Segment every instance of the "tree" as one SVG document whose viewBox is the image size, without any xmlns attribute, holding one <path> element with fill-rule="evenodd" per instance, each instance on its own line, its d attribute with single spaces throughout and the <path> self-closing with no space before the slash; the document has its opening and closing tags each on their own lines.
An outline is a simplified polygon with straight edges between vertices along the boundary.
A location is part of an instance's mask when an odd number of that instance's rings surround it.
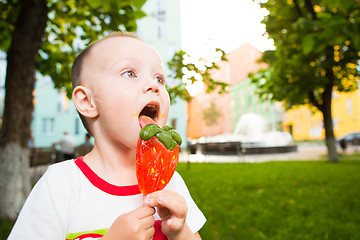
<svg viewBox="0 0 360 240">
<path fill-rule="evenodd" d="M 141 9 L 146 0 L 49 0 L 5 0 L 0 2 L 0 49 L 7 53 L 7 66 L 5 87 L 6 91 L 3 123 L 0 135 L 0 218 L 15 219 L 30 190 L 29 171 L 29 160 L 30 152 L 28 144 L 33 107 L 33 95 L 36 69 L 42 74 L 51 76 L 57 88 L 64 87 L 71 90 L 70 71 L 75 56 L 86 44 L 111 31 L 121 30 L 136 31 L 136 19 L 146 16 Z"/>
<path fill-rule="evenodd" d="M 358 88 L 359 73 L 357 69 L 360 56 L 360 2 L 351 0 L 336 0 L 332 1 L 320 0 L 269 0 L 260 6 L 269 10 L 269 15 L 265 17 L 263 21 L 266 25 L 266 33 L 274 40 L 276 51 L 265 51 L 261 60 L 263 62 L 268 63 L 269 67 L 249 76 L 253 83 L 257 85 L 259 94 L 278 101 L 283 101 L 288 108 L 295 105 L 310 104 L 315 107 L 322 113 L 329 161 L 338 162 L 338 156 L 333 128 L 331 105 L 332 105 L 332 94 L 334 90 L 342 92 L 352 91 Z"/>
<path fill-rule="evenodd" d="M 189 102 L 192 98 L 188 90 L 188 87 L 198 81 L 202 81 L 206 88 L 206 92 L 210 93 L 217 90 L 219 94 L 227 92 L 227 83 L 215 80 L 211 75 L 211 71 L 219 69 L 218 62 L 223 61 L 227 61 L 226 55 L 224 51 L 220 48 L 216 48 L 214 54 L 214 59 L 204 59 L 202 58 L 194 60 L 192 57 L 183 50 L 180 50 L 175 53 L 172 59 L 168 62 L 168 66 L 172 73 L 170 76 L 171 78 L 176 80 L 176 83 L 170 86 L 166 86 L 168 91 L 172 102 L 175 102 L 177 98 L 182 99 Z"/>
<path fill-rule="evenodd" d="M 212 101 L 209 107 L 203 111 L 203 118 L 207 126 L 212 126 L 218 124 L 218 121 L 222 114 L 221 113 L 221 112 L 216 105 L 217 104 L 213 101 Z"/>
</svg>

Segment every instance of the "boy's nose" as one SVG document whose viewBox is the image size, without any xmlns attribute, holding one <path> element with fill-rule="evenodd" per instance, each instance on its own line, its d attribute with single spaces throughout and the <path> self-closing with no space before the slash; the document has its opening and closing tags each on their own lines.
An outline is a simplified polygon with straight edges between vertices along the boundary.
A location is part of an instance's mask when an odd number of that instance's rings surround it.
<svg viewBox="0 0 360 240">
<path fill-rule="evenodd" d="M 156 83 L 154 79 L 153 78 L 150 82 L 150 80 L 147 82 L 144 90 L 146 91 L 144 92 L 153 92 L 157 94 L 159 93 L 159 85 Z"/>
<path fill-rule="evenodd" d="M 158 86 L 153 86 L 155 87 L 150 87 L 146 90 L 149 91 L 151 91 L 155 93 L 159 93 L 159 89 Z"/>
</svg>

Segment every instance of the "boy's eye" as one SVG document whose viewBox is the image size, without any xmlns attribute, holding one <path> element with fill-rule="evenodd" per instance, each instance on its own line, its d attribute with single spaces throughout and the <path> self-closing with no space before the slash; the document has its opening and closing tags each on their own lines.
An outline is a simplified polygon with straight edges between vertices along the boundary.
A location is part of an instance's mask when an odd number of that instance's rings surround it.
<svg viewBox="0 0 360 240">
<path fill-rule="evenodd" d="M 122 74 L 122 76 L 133 78 L 137 76 L 136 75 L 134 71 L 130 70 Z"/>
<path fill-rule="evenodd" d="M 162 77 L 158 76 L 154 78 L 155 81 L 160 84 L 165 84 L 165 81 Z"/>
</svg>

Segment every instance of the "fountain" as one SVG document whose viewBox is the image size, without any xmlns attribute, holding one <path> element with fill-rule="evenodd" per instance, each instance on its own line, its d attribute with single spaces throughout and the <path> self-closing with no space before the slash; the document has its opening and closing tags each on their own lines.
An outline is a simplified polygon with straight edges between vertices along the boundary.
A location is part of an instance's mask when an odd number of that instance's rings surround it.
<svg viewBox="0 0 360 240">
<path fill-rule="evenodd" d="M 297 146 L 293 144 L 292 136 L 287 132 L 275 131 L 267 131 L 267 121 L 261 116 L 254 113 L 247 113 L 242 115 L 235 127 L 234 133 L 228 134 L 224 134 L 208 137 L 203 137 L 192 143 L 200 149 L 205 154 L 254 154 L 277 153 L 293 152 L 297 150 Z"/>
</svg>

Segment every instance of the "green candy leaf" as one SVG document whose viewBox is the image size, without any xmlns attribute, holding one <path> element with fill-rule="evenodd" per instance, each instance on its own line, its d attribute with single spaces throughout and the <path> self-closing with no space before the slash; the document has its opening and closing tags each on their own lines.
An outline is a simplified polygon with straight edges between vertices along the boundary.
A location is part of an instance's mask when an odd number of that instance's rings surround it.
<svg viewBox="0 0 360 240">
<path fill-rule="evenodd" d="M 176 141 L 178 145 L 181 145 L 182 144 L 182 140 L 180 135 L 177 131 L 173 130 L 174 131 L 170 131 L 170 132 L 172 139 Z"/>
<path fill-rule="evenodd" d="M 167 125 L 163 127 L 162 130 L 168 132 L 166 131 L 170 131 L 174 128 L 170 125 Z"/>
<path fill-rule="evenodd" d="M 149 124 L 142 128 L 139 134 L 141 139 L 145 140 L 149 140 L 150 139 L 158 133 L 162 131 L 162 130 L 158 125 L 154 124 Z"/>
<path fill-rule="evenodd" d="M 177 143 L 177 142 L 172 139 L 170 134 L 167 132 L 162 131 L 162 132 L 157 133 L 156 136 L 157 138 L 167 149 L 172 150 L 176 147 Z"/>
<path fill-rule="evenodd" d="M 172 126 L 168 125 L 161 128 L 158 125 L 154 124 L 148 124 L 140 131 L 139 135 L 142 140 L 149 140 L 153 137 L 156 136 L 157 138 L 167 149 L 172 150 L 178 145 L 181 145 L 182 141 L 180 134 L 174 130 L 173 130 Z"/>
</svg>

